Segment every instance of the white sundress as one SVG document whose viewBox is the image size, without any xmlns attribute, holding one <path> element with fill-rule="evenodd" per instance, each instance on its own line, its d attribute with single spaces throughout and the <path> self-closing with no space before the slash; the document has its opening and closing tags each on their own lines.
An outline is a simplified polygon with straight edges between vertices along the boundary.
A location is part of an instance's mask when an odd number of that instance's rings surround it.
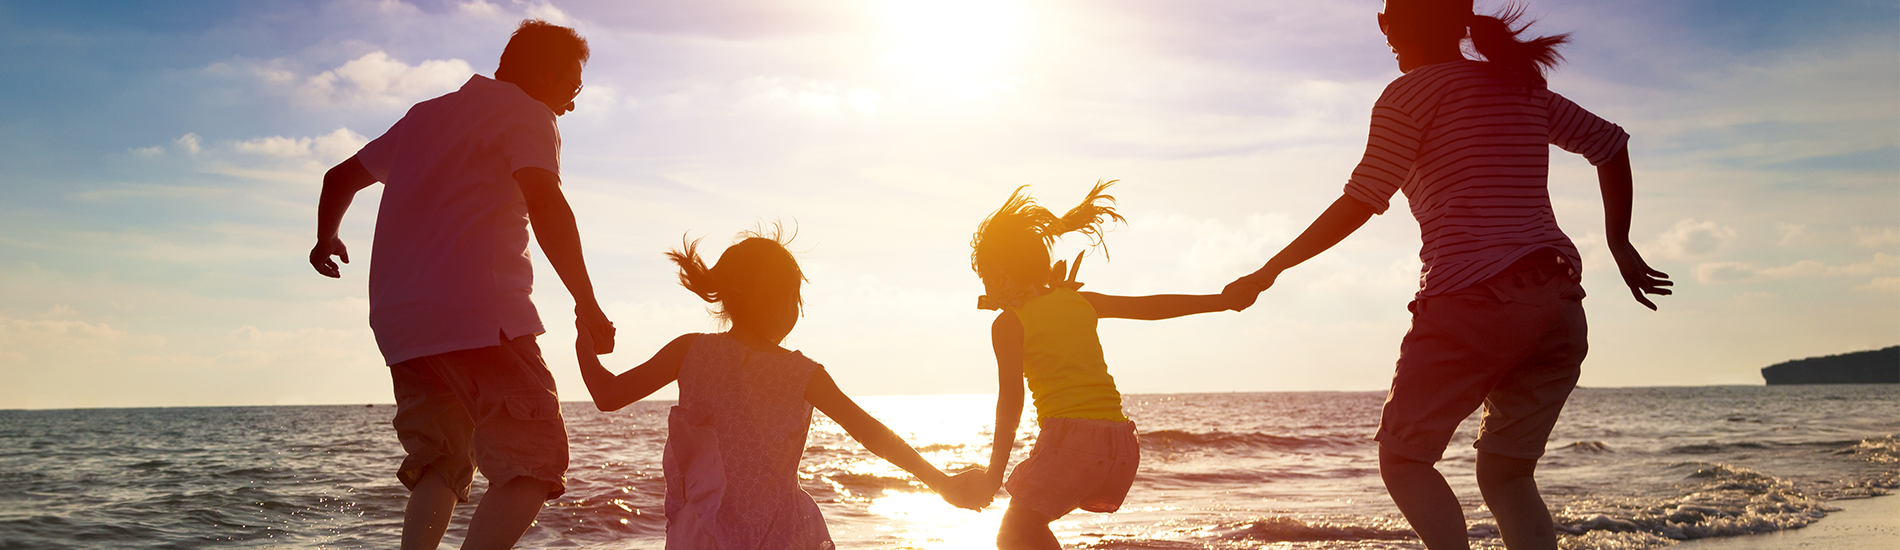
<svg viewBox="0 0 1900 550">
<path fill-rule="evenodd" d="M 666 483 L 667 550 L 832 550 L 834 546 L 816 503 L 799 486 L 797 473 L 810 427 L 812 407 L 804 398 L 807 383 L 822 366 L 799 353 L 759 353 L 722 332 L 696 337 L 682 364 L 679 376 L 679 404 L 671 409 L 663 466 Z"/>
</svg>

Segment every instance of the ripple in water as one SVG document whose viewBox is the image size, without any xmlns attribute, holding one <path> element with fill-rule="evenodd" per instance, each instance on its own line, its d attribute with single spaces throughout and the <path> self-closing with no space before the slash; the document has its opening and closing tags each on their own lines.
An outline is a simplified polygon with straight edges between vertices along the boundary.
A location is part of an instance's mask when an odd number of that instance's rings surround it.
<svg viewBox="0 0 1900 550">
<path fill-rule="evenodd" d="M 0 548 L 385 548 L 396 546 L 406 493 L 390 474 L 403 456 L 388 423 L 393 407 L 338 406 L 34 411 L 0 411 Z M 1900 485 L 1900 386 L 1853 386 L 1579 389 L 1568 406 L 1538 473 L 1567 549 L 1644 549 L 1691 539 L 1769 532 L 1808 525 L 1832 511 L 1830 500 L 1887 494 Z M 1126 549 L 1201 548 L 1418 548 L 1418 544 L 1382 491 L 1372 435 L 1382 393 L 1129 395 L 1125 408 L 1143 426 L 1144 464 L 1122 513 L 1070 515 L 1051 526 L 1072 547 Z M 569 492 L 544 510 L 523 547 L 661 548 L 665 526 L 660 465 L 667 403 L 640 403 L 618 413 L 599 413 L 584 403 L 566 405 L 572 449 Z M 982 513 L 952 509 L 896 468 L 876 458 L 823 418 L 813 428 L 800 479 L 822 508 L 841 548 L 989 548 L 1006 498 Z M 866 397 L 862 403 L 938 465 L 951 470 L 986 462 L 993 398 L 989 396 Z M 1476 419 L 1462 426 L 1441 466 L 1466 507 L 1474 547 L 1500 546 L 1471 476 Z M 1033 423 L 1025 423 L 1019 437 L 1018 461 L 1033 441 Z M 458 508 L 457 525 L 465 525 L 472 506 Z"/>
</svg>

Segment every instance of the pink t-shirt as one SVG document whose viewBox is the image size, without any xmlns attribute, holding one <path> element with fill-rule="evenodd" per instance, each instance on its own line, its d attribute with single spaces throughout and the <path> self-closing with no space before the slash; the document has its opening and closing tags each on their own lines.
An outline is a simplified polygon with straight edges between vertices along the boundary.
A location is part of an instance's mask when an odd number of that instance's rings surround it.
<svg viewBox="0 0 1900 550">
<path fill-rule="evenodd" d="M 514 85 L 475 75 L 460 90 L 417 104 L 389 130 L 363 147 L 356 156 L 371 175 L 385 184 L 376 226 L 369 280 L 370 324 L 387 364 L 453 351 L 498 345 L 500 338 L 543 333 L 544 328 L 530 299 L 533 277 L 528 249 L 529 227 L 525 199 L 512 175 L 516 170 L 532 167 L 559 173 L 560 140 L 555 114 Z"/>
<path fill-rule="evenodd" d="M 1391 82 L 1374 106 L 1367 150 L 1343 192 L 1383 213 L 1393 193 L 1403 191 L 1422 230 L 1420 298 L 1452 292 L 1492 277 L 1532 251 L 1554 249 L 1581 276 L 1579 252 L 1555 222 L 1548 191 L 1549 144 L 1583 156 L 1594 166 L 1608 161 L 1623 149 L 1629 134 L 1560 95 L 1541 88 L 1529 89 L 1509 70 L 1487 62 L 1461 61 L 1420 67 Z"/>
</svg>

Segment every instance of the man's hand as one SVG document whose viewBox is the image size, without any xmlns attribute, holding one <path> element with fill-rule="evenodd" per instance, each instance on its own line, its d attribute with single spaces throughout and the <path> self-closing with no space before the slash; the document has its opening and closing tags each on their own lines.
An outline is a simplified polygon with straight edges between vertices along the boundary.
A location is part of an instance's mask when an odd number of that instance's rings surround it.
<svg viewBox="0 0 1900 550">
<path fill-rule="evenodd" d="M 309 260 L 314 269 L 319 273 L 330 278 L 340 278 L 340 267 L 330 259 L 334 256 L 339 257 L 344 264 L 349 263 L 347 250 L 343 242 L 338 238 L 333 238 L 321 240 L 314 246 L 309 255 Z"/>
<path fill-rule="evenodd" d="M 599 355 L 609 354 L 613 351 L 615 342 L 615 328 L 598 305 L 576 305 L 576 324 L 583 338 L 591 340 L 594 354 Z"/>
<path fill-rule="evenodd" d="M 1667 274 L 1654 269 L 1647 265 L 1633 245 L 1626 242 L 1610 245 L 1611 252 L 1618 266 L 1621 276 L 1637 301 L 1651 310 L 1657 310 L 1657 306 L 1645 294 L 1664 296 L 1671 295 L 1673 290 L 1664 287 L 1673 286 L 1673 282 L 1667 279 Z"/>
</svg>

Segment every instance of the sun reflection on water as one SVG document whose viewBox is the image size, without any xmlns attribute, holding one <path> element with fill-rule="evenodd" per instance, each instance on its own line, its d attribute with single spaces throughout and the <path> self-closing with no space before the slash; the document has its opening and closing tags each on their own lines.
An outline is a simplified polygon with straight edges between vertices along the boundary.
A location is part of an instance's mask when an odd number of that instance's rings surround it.
<svg viewBox="0 0 1900 550">
<path fill-rule="evenodd" d="M 841 500 L 858 501 L 867 517 L 858 518 L 828 517 L 828 521 L 858 523 L 877 535 L 876 540 L 858 541 L 839 540 L 841 548 L 863 543 L 880 548 L 958 549 L 993 548 L 996 531 L 1008 502 L 1001 493 L 995 504 L 980 512 L 954 508 L 898 468 L 864 450 L 834 423 L 824 419 L 814 423 L 806 463 L 807 472 L 828 472 L 818 477 L 831 486 Z M 942 395 L 934 396 L 885 396 L 857 398 L 860 405 L 906 440 L 928 460 L 948 474 L 987 463 L 993 425 L 995 395 Z M 1018 457 L 1033 439 L 1033 420 L 1018 430 Z M 814 454 L 826 459 L 813 462 Z M 834 526 L 834 536 L 843 531 Z"/>
</svg>

